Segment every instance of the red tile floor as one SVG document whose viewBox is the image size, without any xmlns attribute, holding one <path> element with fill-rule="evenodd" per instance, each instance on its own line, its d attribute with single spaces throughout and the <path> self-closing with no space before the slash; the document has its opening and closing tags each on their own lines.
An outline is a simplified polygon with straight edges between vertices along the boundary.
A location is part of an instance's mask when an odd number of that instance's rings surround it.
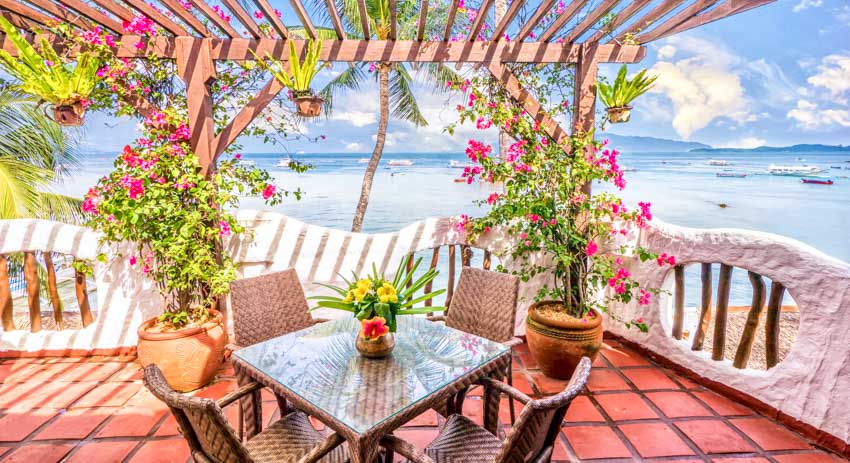
<svg viewBox="0 0 850 463">
<path fill-rule="evenodd" d="M 577 398 L 568 412 L 558 440 L 553 462 L 660 462 L 664 461 L 730 463 L 832 463 L 846 461 L 816 448 L 810 442 L 779 424 L 656 365 L 615 342 L 608 342 L 594 365 L 586 393 Z M 185 462 L 189 451 L 165 405 L 150 395 L 142 385 L 140 368 L 133 357 L 92 357 L 84 358 L 11 359 L 0 361 L 0 462 L 171 462 Z M 516 352 L 514 386 L 526 393 L 538 395 L 561 391 L 565 382 L 545 378 L 522 345 Z M 436 436 L 439 423 L 437 415 L 431 412 L 414 420 L 395 434 L 422 447 Z M 226 364 L 213 384 L 195 394 L 216 399 L 236 387 L 232 369 Z M 465 414 L 481 420 L 480 398 L 473 392 L 464 405 Z M 264 417 L 276 412 L 276 404 L 271 395 L 266 395 Z M 503 404 L 502 422 L 509 418 L 506 400 Z M 235 407 L 228 407 L 232 421 L 236 415 Z"/>
</svg>

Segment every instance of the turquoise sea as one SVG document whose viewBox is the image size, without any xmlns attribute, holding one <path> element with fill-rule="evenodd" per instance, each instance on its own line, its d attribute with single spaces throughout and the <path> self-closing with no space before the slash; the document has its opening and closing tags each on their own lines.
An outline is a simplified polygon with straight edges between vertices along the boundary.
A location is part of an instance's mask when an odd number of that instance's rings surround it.
<svg viewBox="0 0 850 463">
<path fill-rule="evenodd" d="M 624 153 L 620 163 L 627 168 L 627 188 L 620 194 L 627 203 L 651 202 L 654 216 L 670 223 L 697 228 L 741 228 L 775 233 L 797 239 L 839 259 L 850 262 L 850 242 L 847 238 L 850 217 L 850 154 L 807 153 L 757 154 L 745 153 Z M 462 164 L 467 160 L 462 153 L 406 154 L 386 153 L 376 176 L 364 228 L 370 232 L 396 230 L 411 222 L 431 216 L 482 213 L 472 202 L 487 197 L 490 186 L 454 182 L 462 170 L 448 166 L 452 160 Z M 292 159 L 315 166 L 308 173 L 297 174 L 276 165 L 286 154 L 243 154 L 243 160 L 272 171 L 279 186 L 290 189 L 299 187 L 307 193 L 301 201 L 289 200 L 274 209 L 306 222 L 341 229 L 348 229 L 358 196 L 367 154 L 311 154 L 291 155 Z M 112 168 L 113 156 L 91 153 L 71 178 L 57 188 L 63 192 L 82 196 L 90 185 Z M 768 175 L 765 170 L 772 164 L 817 166 L 825 170 L 819 176 L 832 178 L 834 185 L 804 185 L 800 178 Z M 751 295 L 745 274 L 736 272 L 732 303 L 748 304 Z M 257 198 L 245 198 L 242 208 L 262 209 L 266 206 Z M 746 173 L 746 178 L 717 178 L 718 172 Z M 394 168 L 387 164 L 392 160 L 411 160 L 412 166 Z M 728 160 L 729 166 L 709 165 L 709 159 Z M 688 289 L 689 304 L 698 291 Z M 699 278 L 694 273 L 688 277 L 689 285 Z"/>
</svg>

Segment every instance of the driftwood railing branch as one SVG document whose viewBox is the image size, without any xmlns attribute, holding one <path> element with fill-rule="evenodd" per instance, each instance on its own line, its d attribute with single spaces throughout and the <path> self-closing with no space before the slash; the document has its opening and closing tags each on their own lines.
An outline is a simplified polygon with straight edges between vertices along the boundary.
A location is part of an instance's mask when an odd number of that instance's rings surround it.
<svg viewBox="0 0 850 463">
<path fill-rule="evenodd" d="M 43 330 L 41 307 L 41 281 L 38 270 L 42 267 L 39 261 L 40 256 L 43 263 L 48 300 L 52 308 L 55 330 L 62 330 L 66 328 L 63 309 L 64 305 L 59 292 L 59 280 L 57 276 L 53 253 L 28 251 L 22 253 L 23 270 L 22 274 L 25 285 L 29 322 L 29 331 L 35 333 Z M 10 260 L 7 255 L 0 255 L 0 322 L 4 331 L 17 330 L 14 317 L 13 290 L 9 269 Z M 74 270 L 74 282 L 75 294 L 80 314 L 82 327 L 86 327 L 94 322 L 89 299 L 85 273 Z"/>
<path fill-rule="evenodd" d="M 758 328 L 765 310 L 766 300 L 765 337 L 765 350 L 766 366 L 769 370 L 778 363 L 780 319 L 785 288 L 780 282 L 771 282 L 769 298 L 767 296 L 767 287 L 763 276 L 753 271 L 748 271 L 748 276 L 752 289 L 752 300 L 733 361 L 733 366 L 740 369 L 747 367 L 758 333 Z M 712 359 L 716 361 L 724 360 L 727 337 L 727 322 L 733 267 L 725 264 L 721 264 L 717 290 L 717 301 L 714 310 L 714 328 L 712 336 Z M 712 263 L 701 263 L 700 281 L 701 289 L 699 309 L 691 349 L 700 352 L 704 347 L 705 337 L 712 320 Z M 685 265 L 677 265 L 674 269 L 674 288 L 672 337 L 678 340 L 683 340 L 685 311 Z"/>
</svg>

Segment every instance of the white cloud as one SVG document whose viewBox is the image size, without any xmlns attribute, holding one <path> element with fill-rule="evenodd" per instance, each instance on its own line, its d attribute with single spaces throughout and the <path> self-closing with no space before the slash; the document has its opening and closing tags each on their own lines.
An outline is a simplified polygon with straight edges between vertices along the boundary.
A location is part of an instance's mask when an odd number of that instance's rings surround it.
<svg viewBox="0 0 850 463">
<path fill-rule="evenodd" d="M 696 131 L 703 128 L 716 119 L 723 117 L 730 117 L 740 123 L 747 122 L 749 106 L 739 74 L 739 69 L 743 61 L 737 56 L 721 47 L 715 42 L 693 37 L 679 37 L 675 42 L 679 50 L 690 56 L 674 62 L 660 61 L 653 66 L 651 72 L 659 76 L 652 91 L 667 96 L 673 104 L 674 114 L 672 125 L 677 134 L 686 140 Z"/>
<path fill-rule="evenodd" d="M 816 87 L 822 87 L 828 89 L 832 98 L 839 98 L 845 94 L 850 93 L 850 55 L 831 54 L 822 59 L 822 64 L 817 66 L 818 73 L 811 76 L 807 79 L 808 83 Z M 846 103 L 846 99 L 841 102 Z"/>
<path fill-rule="evenodd" d="M 801 99 L 797 103 L 796 107 L 788 112 L 786 117 L 795 120 L 799 127 L 808 130 L 826 129 L 836 125 L 843 127 L 850 127 L 850 111 L 843 109 L 819 109 L 818 105 L 809 101 Z"/>
<path fill-rule="evenodd" d="M 358 142 L 348 142 L 345 140 L 339 140 L 345 146 L 345 150 L 349 152 L 363 152 L 366 148 L 365 144 Z"/>
<path fill-rule="evenodd" d="M 766 141 L 767 140 L 756 137 L 745 137 L 741 139 L 722 144 L 718 144 L 718 147 L 723 148 L 745 148 L 743 149 L 756 148 L 765 145 Z"/>
<path fill-rule="evenodd" d="M 791 10 L 796 13 L 800 12 L 809 8 L 817 8 L 823 5 L 823 0 L 800 0 Z"/>
<path fill-rule="evenodd" d="M 377 114 L 373 112 L 353 111 L 337 112 L 335 111 L 332 116 L 334 120 L 341 121 L 345 121 L 356 127 L 364 127 L 373 124 L 377 122 Z"/>
<path fill-rule="evenodd" d="M 657 55 L 659 60 L 672 58 L 676 53 L 677 49 L 673 46 L 668 44 L 659 48 Z"/>
</svg>

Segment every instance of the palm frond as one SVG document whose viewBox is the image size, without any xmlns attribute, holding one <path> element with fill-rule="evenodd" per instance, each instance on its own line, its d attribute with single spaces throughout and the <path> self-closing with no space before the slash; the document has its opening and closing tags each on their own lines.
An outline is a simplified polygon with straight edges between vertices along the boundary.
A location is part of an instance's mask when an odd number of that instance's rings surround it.
<svg viewBox="0 0 850 463">
<path fill-rule="evenodd" d="M 348 67 L 332 80 L 319 92 L 318 96 L 324 99 L 324 111 L 327 116 L 330 116 L 333 110 L 334 97 L 340 92 L 348 90 L 359 90 L 362 82 L 366 79 L 367 75 L 362 64 L 356 64 Z"/>
<path fill-rule="evenodd" d="M 395 118 L 408 121 L 417 126 L 427 126 L 428 123 L 418 106 L 415 96 L 410 86 L 412 79 L 402 64 L 396 64 L 391 70 L 389 78 L 389 97 L 391 109 L 391 113 Z"/>
</svg>

